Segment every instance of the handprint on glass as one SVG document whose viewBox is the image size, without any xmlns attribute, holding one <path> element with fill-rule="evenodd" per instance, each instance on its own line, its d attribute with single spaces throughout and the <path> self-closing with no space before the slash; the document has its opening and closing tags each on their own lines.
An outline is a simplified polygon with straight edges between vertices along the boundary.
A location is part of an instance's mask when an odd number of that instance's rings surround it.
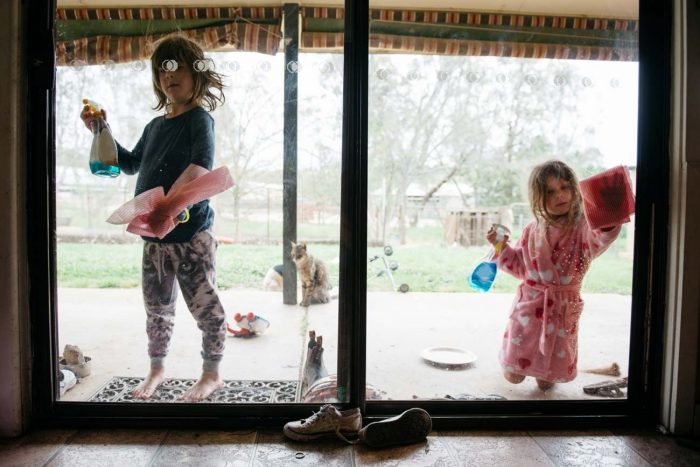
<svg viewBox="0 0 700 467">
<path fill-rule="evenodd" d="M 580 189 L 583 200 L 584 212 L 589 225 L 593 229 L 600 229 L 619 225 L 630 221 L 630 215 L 634 213 L 635 207 L 635 201 L 626 167 L 617 166 L 581 181 Z"/>
</svg>

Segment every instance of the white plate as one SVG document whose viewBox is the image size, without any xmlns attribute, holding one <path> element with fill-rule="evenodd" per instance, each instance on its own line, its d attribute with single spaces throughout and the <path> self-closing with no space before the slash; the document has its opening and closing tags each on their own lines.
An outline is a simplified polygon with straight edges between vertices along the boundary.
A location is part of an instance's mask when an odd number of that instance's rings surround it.
<svg viewBox="0 0 700 467">
<path fill-rule="evenodd" d="M 421 353 L 421 357 L 427 362 L 434 366 L 451 369 L 462 368 L 466 367 L 476 361 L 477 357 L 474 353 L 468 350 L 456 347 L 430 347 L 425 349 Z"/>
</svg>

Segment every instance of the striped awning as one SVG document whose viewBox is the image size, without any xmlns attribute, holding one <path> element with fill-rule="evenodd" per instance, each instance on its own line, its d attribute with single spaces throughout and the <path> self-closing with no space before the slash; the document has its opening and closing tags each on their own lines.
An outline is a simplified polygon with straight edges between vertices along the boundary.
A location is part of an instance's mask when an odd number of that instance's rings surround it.
<svg viewBox="0 0 700 467">
<path fill-rule="evenodd" d="M 371 9 L 369 46 L 372 53 L 386 52 L 432 54 L 634 61 L 638 60 L 638 36 L 639 24 L 637 20 L 477 12 Z M 145 59 L 150 56 L 152 43 L 165 35 L 177 31 L 196 39 L 207 51 L 225 47 L 236 50 L 275 54 L 280 49 L 283 8 L 277 6 L 265 7 L 206 7 L 194 8 L 174 7 L 152 8 L 66 8 L 57 10 L 57 65 L 103 64 L 107 61 L 122 62 Z M 344 9 L 333 7 L 302 7 L 300 51 L 342 52 L 344 43 Z"/>
<path fill-rule="evenodd" d="M 472 55 L 535 58 L 551 58 L 634 61 L 638 60 L 638 20 L 473 12 L 370 9 L 370 32 L 369 45 L 372 53 L 395 52 L 452 55 Z M 303 20 L 301 50 L 342 50 L 344 38 L 343 29 L 344 10 L 340 8 L 323 8 L 307 7 L 302 9 Z"/>
<path fill-rule="evenodd" d="M 213 50 L 225 47 L 236 50 L 257 52 L 274 55 L 279 50 L 282 33 L 281 28 L 282 9 L 278 7 L 236 8 L 213 7 L 209 8 L 102 8 L 58 9 L 56 21 L 57 37 L 56 53 L 58 65 L 102 64 L 109 61 L 119 63 L 150 58 L 153 42 L 173 32 L 178 32 L 196 40 L 206 50 Z"/>
</svg>

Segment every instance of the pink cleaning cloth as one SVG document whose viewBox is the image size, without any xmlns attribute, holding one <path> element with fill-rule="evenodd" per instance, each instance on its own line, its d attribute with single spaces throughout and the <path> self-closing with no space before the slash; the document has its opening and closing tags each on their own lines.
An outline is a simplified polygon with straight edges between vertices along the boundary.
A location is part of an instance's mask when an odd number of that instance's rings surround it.
<svg viewBox="0 0 700 467">
<path fill-rule="evenodd" d="M 166 195 L 162 186 L 143 192 L 115 210 L 106 221 L 113 224 L 121 224 L 128 223 L 127 231 L 133 234 L 150 237 L 164 238 L 178 224 L 176 217 L 189 206 L 209 198 L 232 187 L 234 182 L 227 167 L 220 167 L 188 182 L 184 182 L 179 177 Z"/>
<path fill-rule="evenodd" d="M 635 199 L 632 189 L 628 172 L 624 166 L 617 166 L 581 181 L 580 188 L 583 201 L 584 214 L 591 229 L 598 229 L 620 225 L 630 221 L 630 215 L 635 212 Z"/>
</svg>

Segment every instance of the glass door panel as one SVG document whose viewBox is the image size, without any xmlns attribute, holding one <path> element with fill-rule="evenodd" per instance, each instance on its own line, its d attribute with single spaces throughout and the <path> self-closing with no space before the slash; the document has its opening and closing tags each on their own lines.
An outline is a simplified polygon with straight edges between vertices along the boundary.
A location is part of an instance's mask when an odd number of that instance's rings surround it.
<svg viewBox="0 0 700 467">
<path fill-rule="evenodd" d="M 87 4 L 81 9 L 59 7 L 57 21 L 56 146 L 56 181 L 58 350 L 65 381 L 60 401 L 127 402 L 179 402 L 193 398 L 189 390 L 218 364 L 219 382 L 204 403 L 286 403 L 333 400 L 337 391 L 327 389 L 336 370 L 340 172 L 340 123 L 342 92 L 342 55 L 336 48 L 321 54 L 307 54 L 299 40 L 304 11 L 286 7 L 253 8 L 233 6 L 206 9 L 188 5 L 166 8 L 97 9 Z M 123 165 L 117 177 L 96 176 L 88 163 L 94 136 L 79 118 L 85 97 L 103 106 L 112 135 L 126 150 L 138 152 L 145 127 L 170 123 L 171 104 L 157 111 L 150 56 L 160 38 L 172 33 L 190 38 L 204 50 L 203 59 L 189 63 L 176 54 L 154 65 L 158 76 L 176 73 L 172 65 L 185 68 L 191 76 L 212 72 L 222 76 L 226 101 L 208 114 L 214 119 L 214 160 L 211 169 L 224 168 L 236 185 L 209 197 L 214 222 L 195 237 L 162 243 L 154 237 L 147 243 L 131 223 L 112 224 L 106 221 L 117 209 L 144 191 L 138 172 Z M 202 235 L 209 239 L 215 264 L 210 268 L 221 306 L 197 306 L 199 299 L 211 293 L 188 281 L 189 271 L 201 267 L 208 255 L 193 244 Z M 148 145 L 169 146 L 161 165 L 151 171 L 166 170 L 171 157 L 190 158 L 196 148 L 187 145 L 194 127 L 185 125 L 168 140 L 146 141 L 141 170 L 154 155 Z M 313 352 L 325 360 L 306 367 L 309 332 L 315 332 L 323 346 Z M 136 389 L 162 360 L 165 380 L 155 379 L 152 392 Z M 173 287 L 174 311 L 168 300 L 155 299 L 152 291 L 171 286 L 176 275 L 179 286 Z M 222 312 L 224 321 L 205 319 Z M 198 311 L 190 314 L 186 295 Z M 142 276 L 142 262 L 153 270 Z M 144 303 L 151 302 L 148 320 Z M 173 320 L 172 330 L 163 323 Z"/>
<path fill-rule="evenodd" d="M 536 11 L 519 10 L 523 5 L 508 4 L 499 12 L 474 2 L 430 4 L 430 9 L 393 3 L 391 8 L 370 4 L 367 340 L 367 382 L 380 389 L 382 400 L 566 400 L 624 398 L 629 358 L 634 231 L 634 218 L 609 232 L 592 229 L 583 209 L 566 224 L 564 215 L 576 204 L 565 200 L 565 211 L 551 206 L 550 221 L 561 224 L 531 230 L 534 216 L 527 182 L 535 166 L 554 159 L 564 162 L 582 180 L 621 165 L 634 191 L 637 159 L 638 15 L 635 2 L 624 2 L 597 12 L 583 2 L 573 6 L 552 2 Z M 486 235 L 494 224 L 505 226 L 510 234 L 493 284 L 479 288 L 475 270 L 494 273 L 493 252 Z M 577 183 L 566 184 L 563 189 L 575 200 Z M 613 380 L 617 382 L 601 391 L 588 387 Z"/>
</svg>

